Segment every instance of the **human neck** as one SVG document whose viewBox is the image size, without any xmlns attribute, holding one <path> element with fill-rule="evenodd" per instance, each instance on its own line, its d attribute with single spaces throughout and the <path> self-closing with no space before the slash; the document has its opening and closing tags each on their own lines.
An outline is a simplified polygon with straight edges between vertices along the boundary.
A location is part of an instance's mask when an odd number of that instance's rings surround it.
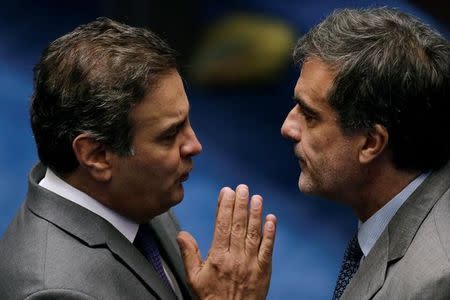
<svg viewBox="0 0 450 300">
<path fill-rule="evenodd" d="M 59 178 L 63 179 L 67 183 L 88 195 L 95 200 L 108 207 L 111 207 L 108 196 L 107 192 L 107 188 L 105 185 L 94 180 L 92 178 L 87 171 L 80 167 L 78 167 L 75 171 L 69 174 L 64 175 Z"/>
<path fill-rule="evenodd" d="M 399 193 L 421 173 L 418 171 L 411 171 L 399 170 L 389 163 L 382 166 L 373 166 L 368 170 L 367 175 L 368 180 L 364 185 L 359 196 L 359 198 L 352 207 L 360 221 L 364 222 L 368 219 Z"/>
</svg>

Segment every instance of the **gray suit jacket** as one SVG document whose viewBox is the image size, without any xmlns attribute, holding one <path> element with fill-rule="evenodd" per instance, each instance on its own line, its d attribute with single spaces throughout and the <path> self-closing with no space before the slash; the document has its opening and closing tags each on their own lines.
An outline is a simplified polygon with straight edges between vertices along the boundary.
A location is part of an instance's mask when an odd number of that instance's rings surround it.
<svg viewBox="0 0 450 300">
<path fill-rule="evenodd" d="M 341 299 L 450 299 L 450 162 L 442 169 L 431 174 L 406 201 L 393 218 L 369 254 L 363 261 L 355 275 L 347 287 Z"/>
<path fill-rule="evenodd" d="M 29 190 L 26 200 L 0 242 L 0 299 L 174 299 L 144 256 L 117 230 L 107 221 L 86 209 L 39 186 L 38 182 L 45 175 L 45 168 L 39 165 L 32 170 L 29 179 Z M 185 282 L 185 274 L 178 246 L 175 237 L 179 229 L 171 212 L 155 217 L 151 223 L 161 245 L 162 253 L 175 276 L 185 299 L 191 299 L 192 296 Z"/>
</svg>

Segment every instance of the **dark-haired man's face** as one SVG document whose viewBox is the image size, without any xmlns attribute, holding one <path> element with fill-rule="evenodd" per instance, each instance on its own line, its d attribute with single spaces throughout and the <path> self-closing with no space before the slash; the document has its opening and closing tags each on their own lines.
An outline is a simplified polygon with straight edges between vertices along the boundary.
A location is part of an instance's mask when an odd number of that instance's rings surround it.
<svg viewBox="0 0 450 300">
<path fill-rule="evenodd" d="M 189 122 L 189 103 L 185 93 L 182 80 L 178 72 L 174 71 L 161 77 L 155 89 L 145 97 L 145 99 L 130 111 L 130 120 L 133 125 L 133 141 L 132 146 L 133 154 L 129 156 L 122 156 L 114 155 L 111 183 L 111 204 L 117 211 L 138 222 L 144 222 L 151 218 L 164 212 L 181 201 L 184 195 L 182 182 L 186 180 L 193 166 L 192 157 L 201 152 L 201 146 Z"/>
<path fill-rule="evenodd" d="M 299 187 L 302 192 L 326 197 L 332 199 L 341 199 L 344 194 L 350 191 L 349 187 L 354 186 L 358 179 L 359 174 L 358 163 L 358 148 L 361 141 L 361 136 L 346 136 L 342 133 L 336 113 L 328 102 L 328 95 L 334 81 L 334 74 L 327 65 L 318 59 L 313 58 L 308 60 L 303 64 L 302 71 L 294 90 L 295 106 L 289 113 L 281 129 L 282 135 L 294 142 L 294 152 L 298 158 L 301 171 L 299 179 Z"/>
</svg>

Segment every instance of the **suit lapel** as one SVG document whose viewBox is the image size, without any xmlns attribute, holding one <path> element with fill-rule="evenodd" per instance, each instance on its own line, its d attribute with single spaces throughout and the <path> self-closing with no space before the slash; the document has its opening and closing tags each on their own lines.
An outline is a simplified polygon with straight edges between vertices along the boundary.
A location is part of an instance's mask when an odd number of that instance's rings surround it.
<svg viewBox="0 0 450 300">
<path fill-rule="evenodd" d="M 389 247 L 389 260 L 391 261 L 401 258 L 407 250 L 420 226 L 436 203 L 449 188 L 450 182 L 448 179 L 450 175 L 450 163 L 449 163 L 440 170 L 433 173 L 424 181 L 402 206 L 390 223 L 388 227 L 390 236 L 395 237 L 395 242 L 392 242 Z"/>
<path fill-rule="evenodd" d="M 129 267 L 131 271 L 137 275 L 150 290 L 152 290 L 156 297 L 163 299 L 175 299 L 173 295 L 164 285 L 161 279 L 144 256 L 121 234 L 116 230 L 110 231 L 107 238 L 107 246 L 119 259 Z"/>
<path fill-rule="evenodd" d="M 370 253 L 362 262 L 358 270 L 350 282 L 342 295 L 341 299 L 370 299 L 374 293 L 376 293 L 384 283 L 388 259 L 388 255 L 389 235 L 383 233 Z"/>
<path fill-rule="evenodd" d="M 33 169 L 29 179 L 29 187 L 26 205 L 33 213 L 37 215 L 65 231 L 90 247 L 108 248 L 115 256 L 119 262 L 126 265 L 157 298 L 164 299 L 174 299 L 173 295 L 164 285 L 156 272 L 145 258 L 120 232 L 104 219 L 88 210 L 62 197 L 39 186 L 37 183 L 45 175 L 45 166 L 39 165 Z"/>
<path fill-rule="evenodd" d="M 175 238 L 179 231 L 180 230 L 177 222 L 171 212 L 169 212 L 154 218 L 150 223 L 154 231 L 161 246 L 163 253 L 162 254 L 167 258 L 167 262 L 169 265 L 176 278 L 180 288 L 184 296 L 190 298 L 194 298 L 189 287 L 187 285 L 185 270 L 178 244 Z"/>
<path fill-rule="evenodd" d="M 341 299 L 369 299 L 374 296 L 384 283 L 386 275 L 386 271 L 390 264 L 394 263 L 404 256 L 420 226 L 438 200 L 449 189 L 450 163 L 443 167 L 443 168 L 429 175 L 427 179 L 418 187 L 399 209 L 370 252 L 368 256 L 364 259 L 355 275 L 347 287 Z"/>
</svg>

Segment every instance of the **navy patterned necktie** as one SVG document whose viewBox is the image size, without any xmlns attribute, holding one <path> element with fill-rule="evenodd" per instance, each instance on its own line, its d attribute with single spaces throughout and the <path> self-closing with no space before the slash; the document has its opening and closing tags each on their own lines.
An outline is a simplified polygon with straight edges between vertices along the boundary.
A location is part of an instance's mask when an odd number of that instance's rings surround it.
<svg viewBox="0 0 450 300">
<path fill-rule="evenodd" d="M 357 234 L 355 234 L 350 241 L 345 252 L 342 264 L 339 275 L 337 281 L 333 296 L 333 300 L 338 300 L 342 295 L 345 289 L 356 272 L 359 266 L 359 264 L 363 254 L 359 245 L 357 237 Z"/>
<path fill-rule="evenodd" d="M 172 293 L 175 296 L 173 289 L 167 277 L 163 267 L 159 250 L 158 245 L 155 240 L 153 232 L 148 224 L 140 224 L 136 237 L 133 243 L 141 253 L 145 256 L 159 276 L 162 280 L 164 284 Z"/>
</svg>

